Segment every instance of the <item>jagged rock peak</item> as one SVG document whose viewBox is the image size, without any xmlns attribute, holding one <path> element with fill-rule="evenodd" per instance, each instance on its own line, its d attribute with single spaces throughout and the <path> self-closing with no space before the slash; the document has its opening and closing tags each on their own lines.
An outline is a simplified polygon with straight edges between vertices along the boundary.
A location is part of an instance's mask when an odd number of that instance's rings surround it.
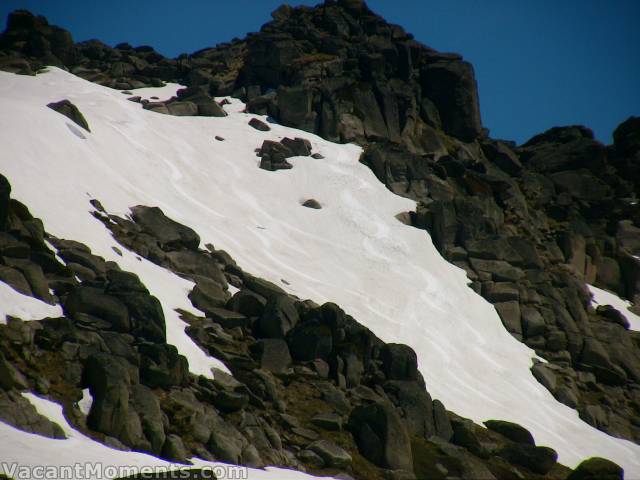
<svg viewBox="0 0 640 480">
<path fill-rule="evenodd" d="M 440 132 L 470 143 L 485 134 L 481 122 L 477 89 L 473 67 L 458 54 L 438 52 L 418 42 L 400 26 L 388 23 L 385 19 L 371 11 L 365 2 L 351 0 L 325 1 L 316 7 L 298 7 L 282 6 L 272 13 L 273 21 L 263 25 L 259 32 L 248 36 L 242 62 L 223 73 L 210 71 L 215 80 L 210 85 L 215 95 L 235 94 L 247 102 L 249 111 L 271 115 L 283 124 L 313 132 L 333 141 L 366 143 L 381 140 L 403 145 L 418 154 L 443 150 Z"/>
</svg>

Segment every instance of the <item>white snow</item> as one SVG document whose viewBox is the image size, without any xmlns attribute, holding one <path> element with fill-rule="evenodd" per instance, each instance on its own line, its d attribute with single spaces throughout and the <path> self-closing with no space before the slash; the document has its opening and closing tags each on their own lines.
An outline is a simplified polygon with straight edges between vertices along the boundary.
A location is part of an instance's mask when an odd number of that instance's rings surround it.
<svg viewBox="0 0 640 480">
<path fill-rule="evenodd" d="M 391 194 L 359 160 L 359 146 L 331 144 L 311 134 L 272 124 L 271 132 L 259 132 L 246 125 L 252 115 L 240 113 L 237 102 L 226 108 L 231 114 L 226 118 L 173 117 L 146 111 L 117 91 L 86 82 L 53 67 L 49 73 L 30 78 L 0 72 L 0 170 L 10 179 L 15 197 L 26 203 L 52 234 L 88 243 L 95 253 L 118 262 L 123 269 L 134 271 L 165 306 L 170 341 L 189 357 L 192 370 L 202 368 L 196 353 L 172 310 L 177 307 L 190 309 L 186 295 L 190 284 L 130 254 L 120 258 L 110 249 L 115 243 L 104 227 L 89 215 L 89 198 L 98 198 L 109 212 L 124 215 L 136 204 L 160 206 L 168 216 L 197 230 L 203 242 L 228 251 L 244 270 L 271 280 L 302 298 L 335 302 L 385 341 L 405 343 L 415 348 L 429 391 L 452 411 L 480 422 L 492 418 L 515 421 L 530 429 L 539 445 L 549 445 L 559 452 L 559 460 L 570 467 L 593 455 L 607 457 L 623 466 L 629 478 L 640 477 L 640 446 L 608 436 L 580 420 L 576 411 L 557 402 L 529 373 L 534 353 L 507 333 L 493 307 L 467 287 L 466 273 L 442 260 L 425 232 L 403 225 L 394 218 L 397 213 L 414 209 L 414 202 Z M 259 169 L 254 150 L 265 139 L 278 139 L 284 136 L 306 137 L 326 159 L 292 158 L 293 170 L 269 172 Z M 68 97 L 83 113 L 93 131 L 82 140 L 68 130 L 69 120 L 45 107 L 47 103 Z M 301 207 L 299 203 L 314 197 L 325 207 L 320 211 Z M 225 138 L 224 142 L 214 140 L 215 134 Z"/>
<path fill-rule="evenodd" d="M 630 302 L 621 298 L 615 294 L 588 284 L 587 286 L 592 295 L 592 304 L 596 305 L 610 305 L 620 312 L 629 322 L 631 330 L 640 331 L 640 317 L 629 310 L 632 305 Z"/>
<path fill-rule="evenodd" d="M 82 390 L 82 394 L 83 394 L 82 398 L 78 403 L 78 407 L 84 415 L 88 415 L 91 409 L 93 402 L 93 398 L 88 388 Z"/>
<path fill-rule="evenodd" d="M 8 474 L 16 480 L 28 479 L 32 476 L 19 476 L 20 472 L 27 474 L 27 470 L 43 466 L 50 468 L 63 468 L 74 467 L 76 463 L 89 464 L 89 468 L 81 470 L 75 480 L 106 480 L 114 477 L 106 467 L 122 467 L 118 472 L 138 473 L 142 467 L 152 467 L 179 468 L 184 466 L 170 463 L 142 453 L 121 451 L 110 448 L 92 440 L 74 429 L 65 418 L 60 405 L 29 393 L 22 394 L 36 407 L 37 411 L 62 427 L 68 439 L 54 440 L 18 430 L 0 421 L 0 443 L 2 450 L 0 461 L 0 472 Z M 266 470 L 246 469 L 248 480 L 309 480 L 316 478 L 296 471 L 268 467 Z M 212 467 L 220 480 L 241 478 L 238 473 L 225 469 L 238 467 L 217 463 L 208 462 L 198 459 L 191 459 L 195 467 Z M 36 470 L 30 470 L 37 474 L 39 478 L 59 478 L 55 476 L 43 476 Z"/>
<path fill-rule="evenodd" d="M 10 287 L 5 283 L 0 281 L 0 324 L 6 324 L 6 317 L 11 316 L 19 318 L 26 321 L 31 320 L 39 320 L 48 317 L 59 317 L 63 315 L 62 310 L 59 306 L 52 306 L 33 297 L 23 295 Z"/>
</svg>

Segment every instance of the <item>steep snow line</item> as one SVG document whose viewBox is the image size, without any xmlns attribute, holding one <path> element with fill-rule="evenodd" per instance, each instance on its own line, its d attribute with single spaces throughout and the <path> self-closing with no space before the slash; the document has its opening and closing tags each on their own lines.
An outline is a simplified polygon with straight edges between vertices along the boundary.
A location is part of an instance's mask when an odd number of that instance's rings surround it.
<svg viewBox="0 0 640 480">
<path fill-rule="evenodd" d="M 116 257 L 111 248 L 113 241 L 88 213 L 87 192 L 113 213 L 124 215 L 133 204 L 158 205 L 168 216 L 195 229 L 203 240 L 228 251 L 245 270 L 278 283 L 285 278 L 291 293 L 320 302 L 333 300 L 385 341 L 406 343 L 415 349 L 430 393 L 455 412 L 480 422 L 493 417 L 514 421 L 530 429 L 539 444 L 556 448 L 560 461 L 572 467 L 588 456 L 605 456 L 625 467 L 628 477 L 640 477 L 640 446 L 607 435 L 582 422 L 575 411 L 557 402 L 529 371 L 534 352 L 507 333 L 493 307 L 467 287 L 466 273 L 443 260 L 424 232 L 401 224 L 393 216 L 416 207 L 414 202 L 391 194 L 358 159 L 361 150 L 358 146 L 332 144 L 310 134 L 272 124 L 271 132 L 259 132 L 246 125 L 251 115 L 240 113 L 237 101 L 227 108 L 232 114 L 224 118 L 172 117 L 145 111 L 118 92 L 89 83 L 52 67 L 50 73 L 32 78 L 0 73 L 0 89 L 12 94 L 0 96 L 0 142 L 6 146 L 0 160 L 2 170 L 13 184 L 15 197 L 25 202 L 54 235 L 76 239 L 90 245 L 95 252 L 137 273 L 152 292 L 171 307 L 186 305 L 187 282 L 164 274 L 132 256 Z M 292 158 L 293 170 L 270 172 L 259 169 L 254 150 L 265 140 L 284 136 L 306 137 L 326 159 Z M 93 130 L 83 141 L 66 129 L 64 118 L 45 107 L 47 102 L 68 98 L 79 107 Z M 171 342 L 183 327 L 166 310 Z M 300 207 L 301 199 L 316 198 L 324 207 L 321 211 Z M 225 142 L 214 141 L 215 134 L 225 138 Z M 177 169 L 181 175 L 177 180 L 171 173 Z"/>
</svg>

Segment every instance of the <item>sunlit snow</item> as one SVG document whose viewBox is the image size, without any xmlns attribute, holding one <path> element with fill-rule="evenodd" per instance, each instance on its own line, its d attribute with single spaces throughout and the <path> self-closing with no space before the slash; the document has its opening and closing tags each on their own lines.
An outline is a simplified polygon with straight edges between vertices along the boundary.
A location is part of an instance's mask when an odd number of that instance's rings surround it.
<svg viewBox="0 0 640 480">
<path fill-rule="evenodd" d="M 595 306 L 602 305 L 609 305 L 613 307 L 621 313 L 626 318 L 629 323 L 631 330 L 640 331 L 640 316 L 630 311 L 629 309 L 632 305 L 629 301 L 622 299 L 615 294 L 591 285 L 587 285 L 593 296 L 592 302 Z"/>
<path fill-rule="evenodd" d="M 11 316 L 19 318 L 23 320 L 39 320 L 46 317 L 59 317 L 63 315 L 62 310 L 59 306 L 52 306 L 33 297 L 27 296 L 17 292 L 6 284 L 0 281 L 0 324 L 6 323 L 6 317 Z M 3 160 L 4 157 L 0 157 L 0 165 Z"/>
</svg>

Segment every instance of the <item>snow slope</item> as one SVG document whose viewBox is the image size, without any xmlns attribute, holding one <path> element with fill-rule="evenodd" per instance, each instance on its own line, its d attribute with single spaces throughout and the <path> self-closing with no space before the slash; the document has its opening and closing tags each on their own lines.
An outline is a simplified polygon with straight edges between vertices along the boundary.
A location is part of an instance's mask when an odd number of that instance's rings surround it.
<svg viewBox="0 0 640 480">
<path fill-rule="evenodd" d="M 572 467 L 588 456 L 604 456 L 624 466 L 629 478 L 640 477 L 640 446 L 607 435 L 582 422 L 575 411 L 557 402 L 529 373 L 534 352 L 507 333 L 493 307 L 469 288 L 464 272 L 442 259 L 424 232 L 401 224 L 393 216 L 415 208 L 414 202 L 391 194 L 359 160 L 359 146 L 331 144 L 311 134 L 275 125 L 270 132 L 259 132 L 246 125 L 251 115 L 240 113 L 237 103 L 228 107 L 234 113 L 225 118 L 171 117 L 143 110 L 119 92 L 92 84 L 52 67 L 49 73 L 30 78 L 0 72 L 0 170 L 11 180 L 14 197 L 26 203 L 52 234 L 90 244 L 94 252 L 134 272 L 164 304 L 169 338 L 188 357 L 193 371 L 201 371 L 210 366 L 182 331 L 183 325 L 171 309 L 191 308 L 186 297 L 190 284 L 128 253 L 121 259 L 110 248 L 116 244 L 103 226 L 89 214 L 89 198 L 98 198 L 109 212 L 123 215 L 136 204 L 161 206 L 166 215 L 197 230 L 203 240 L 228 251 L 243 269 L 277 283 L 302 298 L 335 302 L 385 341 L 406 343 L 415 349 L 430 393 L 458 414 L 480 421 L 496 418 L 514 421 L 530 429 L 538 443 L 556 448 L 560 461 Z M 254 150 L 265 139 L 277 139 L 283 136 L 299 136 L 311 140 L 314 151 L 322 153 L 326 159 L 292 158 L 293 170 L 270 172 L 259 169 Z M 48 102 L 69 98 L 83 113 L 93 131 L 80 138 L 68 128 L 69 120 L 46 107 Z M 312 197 L 325 206 L 322 210 L 303 208 L 299 204 Z M 226 140 L 214 141 L 215 134 Z"/>
<path fill-rule="evenodd" d="M 589 290 L 593 296 L 592 303 L 594 306 L 603 305 L 609 305 L 613 307 L 617 310 L 628 320 L 631 330 L 640 331 L 640 317 L 629 310 L 632 305 L 629 301 L 625 300 L 610 292 L 591 285 L 587 285 Z"/>
</svg>

